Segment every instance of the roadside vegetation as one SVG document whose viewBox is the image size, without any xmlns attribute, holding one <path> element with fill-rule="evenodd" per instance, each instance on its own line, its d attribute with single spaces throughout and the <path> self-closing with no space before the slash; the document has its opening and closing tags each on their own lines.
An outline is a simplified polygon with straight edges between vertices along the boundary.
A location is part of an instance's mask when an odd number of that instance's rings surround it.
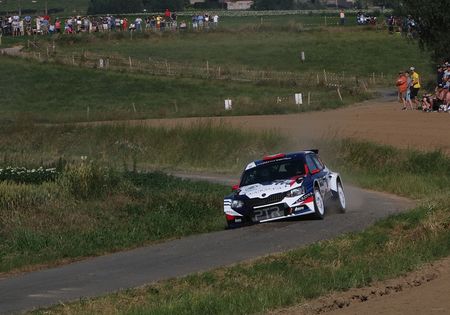
<svg viewBox="0 0 450 315">
<path fill-rule="evenodd" d="M 426 262 L 450 255 L 450 197 L 448 189 L 450 181 L 447 175 L 450 168 L 450 159 L 439 152 L 426 153 L 407 150 L 398 150 L 390 147 L 350 141 L 344 141 L 335 147 L 337 158 L 333 162 L 344 170 L 345 175 L 351 177 L 353 181 L 371 188 L 392 191 L 418 200 L 420 206 L 407 212 L 384 219 L 362 232 L 348 234 L 335 239 L 321 242 L 283 254 L 274 255 L 251 262 L 167 281 L 102 297 L 56 307 L 35 313 L 73 314 L 96 313 L 147 314 L 246 314 L 263 312 L 300 303 L 327 293 L 367 285 L 371 282 L 397 276 L 414 269 Z"/>
<path fill-rule="evenodd" d="M 143 125 L 100 125 L 96 126 L 70 125 L 50 126 L 34 125 L 28 121 L 24 121 L 0 127 L 0 164 L 4 169 L 8 166 L 34 168 L 41 166 L 56 167 L 63 163 L 79 162 L 81 158 L 98 161 L 118 170 L 129 171 L 154 169 L 159 170 L 205 170 L 230 173 L 239 172 L 247 161 L 278 149 L 287 141 L 275 130 L 258 133 L 231 128 L 220 121 L 214 122 L 206 119 L 193 122 L 185 126 L 177 125 L 170 127 L 151 127 Z"/>
<path fill-rule="evenodd" d="M 142 171 L 149 168 L 191 169 L 232 170 L 243 166 L 239 158 L 252 159 L 256 153 L 269 152 L 283 142 L 275 132 L 260 134 L 230 129 L 222 125 L 214 126 L 207 123 L 199 123 L 187 128 L 175 127 L 170 129 L 160 128 L 107 126 L 91 127 L 17 127 L 1 128 L 0 147 L 3 155 L 0 164 L 0 272 L 31 269 L 38 265 L 50 265 L 90 256 L 121 250 L 172 238 L 223 229 L 225 225 L 222 210 L 222 197 L 229 192 L 229 188 L 209 183 L 193 182 L 172 177 L 156 172 Z"/>
</svg>

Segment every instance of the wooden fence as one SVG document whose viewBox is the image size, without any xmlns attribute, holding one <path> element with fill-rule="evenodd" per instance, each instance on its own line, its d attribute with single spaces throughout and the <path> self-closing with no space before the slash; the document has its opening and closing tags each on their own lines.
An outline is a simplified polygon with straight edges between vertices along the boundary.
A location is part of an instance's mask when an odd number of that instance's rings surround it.
<svg viewBox="0 0 450 315">
<path fill-rule="evenodd" d="M 324 70 L 320 72 L 304 72 L 256 70 L 247 68 L 210 64 L 208 61 L 202 64 L 190 64 L 149 58 L 145 60 L 131 57 L 126 58 L 122 56 L 97 54 L 86 51 L 78 54 L 68 54 L 55 52 L 54 46 L 49 46 L 44 49 L 40 48 L 30 52 L 21 52 L 20 56 L 37 60 L 43 62 L 50 62 L 80 67 L 91 68 L 108 71 L 137 72 L 157 76 L 179 77 L 205 79 L 241 81 L 246 82 L 274 82 L 305 87 L 322 86 L 332 87 L 359 88 L 367 90 L 370 86 L 392 84 L 394 78 L 374 73 L 363 76 L 350 75 L 345 73 L 334 73 Z"/>
</svg>

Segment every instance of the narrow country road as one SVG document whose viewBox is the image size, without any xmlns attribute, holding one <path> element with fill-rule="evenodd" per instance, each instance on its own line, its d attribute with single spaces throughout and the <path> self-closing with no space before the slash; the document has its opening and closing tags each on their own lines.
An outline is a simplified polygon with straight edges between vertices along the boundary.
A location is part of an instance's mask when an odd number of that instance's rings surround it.
<svg viewBox="0 0 450 315">
<path fill-rule="evenodd" d="M 307 219 L 264 224 L 233 230 L 228 230 L 193 236 L 136 249 L 90 259 L 51 269 L 28 273 L 0 280 L 0 314 L 16 313 L 63 302 L 102 295 L 119 290 L 144 285 L 157 281 L 212 269 L 246 260 L 299 247 L 321 240 L 333 238 L 343 233 L 362 230 L 379 219 L 414 206 L 412 201 L 386 194 L 368 191 L 353 187 L 347 186 L 346 192 L 349 203 L 349 208 L 346 214 L 329 213 L 323 221 Z M 228 182 L 232 180 L 222 180 Z"/>
</svg>

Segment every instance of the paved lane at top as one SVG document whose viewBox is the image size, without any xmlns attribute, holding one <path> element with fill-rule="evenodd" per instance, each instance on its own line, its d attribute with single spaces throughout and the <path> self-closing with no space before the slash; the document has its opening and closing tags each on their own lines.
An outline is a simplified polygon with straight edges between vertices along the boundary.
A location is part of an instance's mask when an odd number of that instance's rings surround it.
<svg viewBox="0 0 450 315">
<path fill-rule="evenodd" d="M 226 230 L 213 233 L 198 235 L 132 250 L 90 259 L 51 269 L 34 272 L 0 280 L 0 313 L 13 313 L 85 297 L 92 297 L 127 288 L 135 287 L 156 281 L 189 274 L 235 263 L 245 260 L 302 246 L 319 240 L 328 239 L 346 232 L 361 230 L 381 218 L 401 211 L 413 205 L 410 201 L 386 194 L 382 194 L 347 186 L 346 191 L 349 207 L 347 214 L 329 214 L 323 221 L 313 220 L 300 220 L 265 224 L 234 230 Z"/>
</svg>

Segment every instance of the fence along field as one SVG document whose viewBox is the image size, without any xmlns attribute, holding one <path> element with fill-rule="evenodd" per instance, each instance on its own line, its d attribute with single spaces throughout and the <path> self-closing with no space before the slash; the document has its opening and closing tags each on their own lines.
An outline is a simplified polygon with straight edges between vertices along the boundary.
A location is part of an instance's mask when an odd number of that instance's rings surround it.
<svg viewBox="0 0 450 315">
<path fill-rule="evenodd" d="M 265 70 L 257 70 L 246 67 L 236 67 L 211 64 L 207 61 L 201 66 L 178 62 L 157 59 L 149 57 L 147 61 L 130 56 L 126 58 L 122 56 L 112 54 L 106 55 L 84 51 L 80 54 L 76 53 L 69 54 L 56 52 L 55 45 L 49 45 L 43 49 L 28 40 L 28 46 L 35 47 L 37 51 L 27 52 L 21 52 L 18 56 L 43 62 L 50 62 L 88 68 L 117 71 L 137 72 L 160 76 L 182 77 L 204 79 L 227 80 L 254 82 L 272 82 L 285 83 L 302 87 L 326 86 L 333 87 L 338 91 L 340 87 L 355 88 L 360 88 L 366 91 L 371 87 L 378 85 L 386 85 L 392 82 L 393 78 L 382 73 L 372 73 L 365 76 L 349 75 L 344 72 L 340 73 L 327 72 L 325 68 L 322 72 L 306 72 L 302 73 L 287 71 Z"/>
</svg>

